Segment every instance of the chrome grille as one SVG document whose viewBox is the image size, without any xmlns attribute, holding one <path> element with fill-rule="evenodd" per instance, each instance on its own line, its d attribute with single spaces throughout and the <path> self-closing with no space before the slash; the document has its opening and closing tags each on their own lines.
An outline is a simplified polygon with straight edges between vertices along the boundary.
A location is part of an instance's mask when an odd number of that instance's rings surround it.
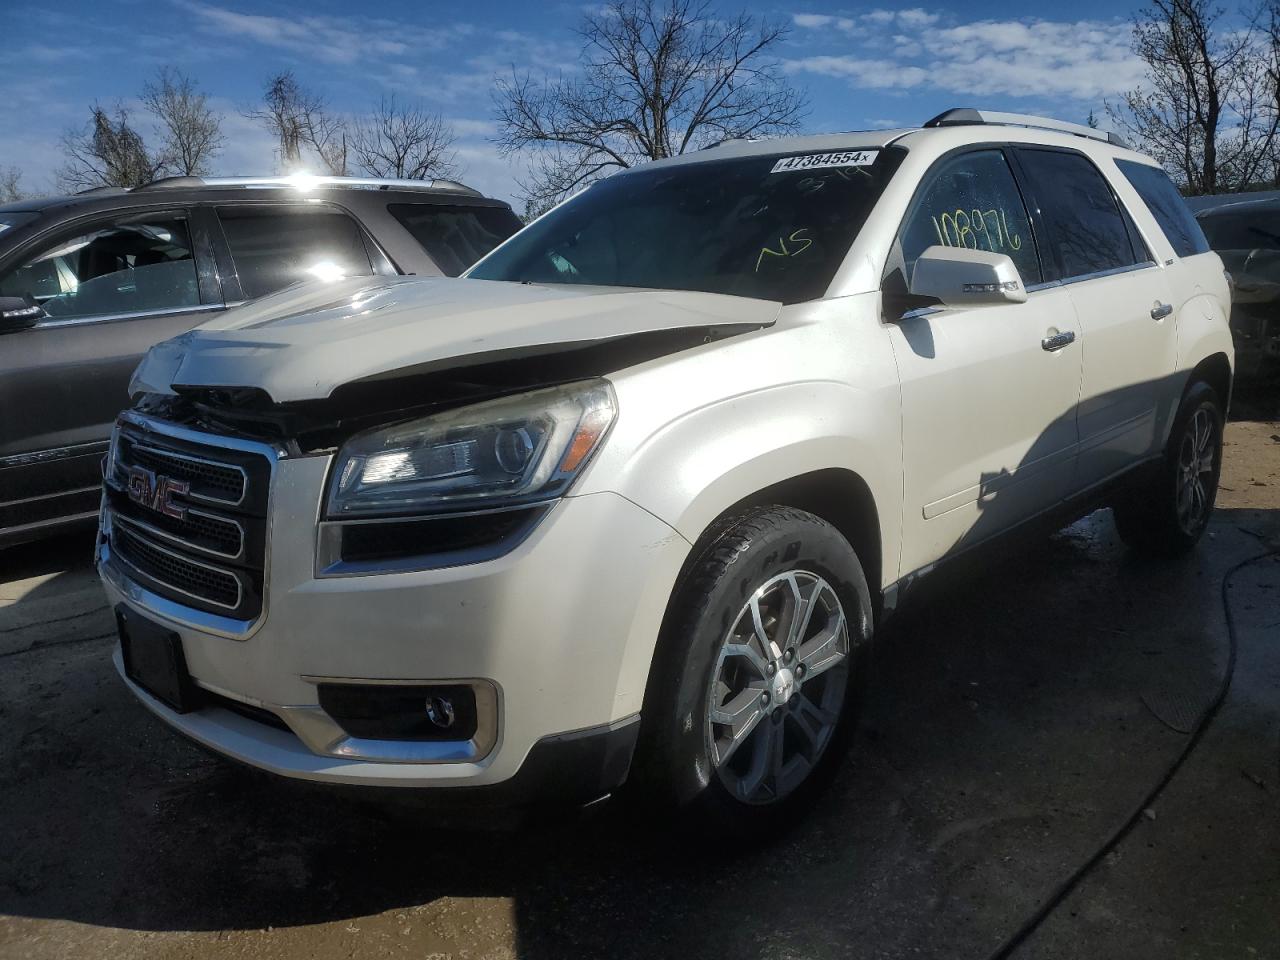
<svg viewBox="0 0 1280 960">
<path fill-rule="evenodd" d="M 165 425 L 141 420 L 128 413 L 120 421 L 106 479 L 105 522 L 112 552 L 128 576 L 161 596 L 189 607 L 246 621 L 255 619 L 262 610 L 268 501 L 272 464 L 266 455 L 220 444 L 217 437 L 186 431 L 165 432 Z"/>
<path fill-rule="evenodd" d="M 232 610 L 240 606 L 240 585 L 234 574 L 187 559 L 175 551 L 165 549 L 138 532 L 122 518 L 116 518 L 113 530 L 113 544 L 118 555 L 135 569 L 189 597 Z"/>
<path fill-rule="evenodd" d="M 122 435 L 118 456 L 128 462 L 188 483 L 194 497 L 231 505 L 238 505 L 244 497 L 246 478 L 245 472 L 235 465 L 220 463 L 157 448 L 149 444 L 138 443 L 127 435 Z"/>
</svg>

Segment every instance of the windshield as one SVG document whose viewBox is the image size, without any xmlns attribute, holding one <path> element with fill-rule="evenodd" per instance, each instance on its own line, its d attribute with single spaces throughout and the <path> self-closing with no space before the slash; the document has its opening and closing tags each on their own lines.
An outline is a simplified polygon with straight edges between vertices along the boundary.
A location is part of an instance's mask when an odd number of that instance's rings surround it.
<svg viewBox="0 0 1280 960">
<path fill-rule="evenodd" d="M 902 155 L 901 151 L 857 149 L 806 155 L 764 155 L 637 170 L 601 181 L 522 231 L 468 273 L 478 279 L 557 284 L 579 284 L 702 291 L 794 303 L 822 296 Z"/>
<path fill-rule="evenodd" d="M 11 228 L 27 223 L 37 218 L 39 214 L 35 212 L 29 212 L 9 211 L 11 212 L 0 211 L 0 234 Z"/>
</svg>

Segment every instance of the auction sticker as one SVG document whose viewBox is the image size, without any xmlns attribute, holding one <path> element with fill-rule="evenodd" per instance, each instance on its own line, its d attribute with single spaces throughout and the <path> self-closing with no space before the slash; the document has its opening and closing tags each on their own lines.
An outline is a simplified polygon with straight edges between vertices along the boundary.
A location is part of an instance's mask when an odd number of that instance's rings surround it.
<svg viewBox="0 0 1280 960">
<path fill-rule="evenodd" d="M 777 173 L 824 168 L 873 165 L 878 155 L 879 150 L 859 150 L 787 157 L 777 161 L 770 172 Z"/>
</svg>

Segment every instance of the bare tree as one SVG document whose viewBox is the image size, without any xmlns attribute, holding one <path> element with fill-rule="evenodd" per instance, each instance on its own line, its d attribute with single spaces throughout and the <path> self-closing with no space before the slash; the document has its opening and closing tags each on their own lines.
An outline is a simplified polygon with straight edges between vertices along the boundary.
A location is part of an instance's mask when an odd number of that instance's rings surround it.
<svg viewBox="0 0 1280 960">
<path fill-rule="evenodd" d="M 787 83 L 773 51 L 786 34 L 785 26 L 743 14 L 721 18 L 706 0 L 613 0 L 603 8 L 586 13 L 580 31 L 585 46 L 581 76 L 546 78 L 539 84 L 527 76 L 499 81 L 494 96 L 503 155 L 530 149 L 534 153 L 530 182 L 521 184 L 532 207 L 540 207 L 607 173 L 644 161 L 677 155 L 723 139 L 794 131 L 805 114 L 806 98 Z"/>
<path fill-rule="evenodd" d="M 114 116 L 95 103 L 88 129 L 68 131 L 61 142 L 67 160 L 56 176 L 63 189 L 76 190 L 104 186 L 136 187 L 151 182 L 166 168 L 166 159 L 149 153 L 140 134 L 130 125 L 127 112 L 123 106 L 116 105 Z"/>
<path fill-rule="evenodd" d="M 9 203 L 18 201 L 28 198 L 21 186 L 21 171 L 16 167 L 11 166 L 0 169 L 0 203 Z"/>
<path fill-rule="evenodd" d="M 311 148 L 332 175 L 345 175 L 347 171 L 347 134 L 342 120 L 328 113 L 323 97 L 303 89 L 291 71 L 285 71 L 268 78 L 264 92 L 262 106 L 245 112 L 245 116 L 263 123 L 278 140 L 280 164 L 286 169 L 298 170 L 304 167 L 304 149 Z"/>
<path fill-rule="evenodd" d="M 428 113 L 420 107 L 399 106 L 394 97 L 382 99 L 373 114 L 356 120 L 350 139 L 350 148 L 358 167 L 371 176 L 405 179 L 449 178 L 456 174 L 456 155 L 451 148 L 455 139 L 454 131 L 439 114 Z"/>
<path fill-rule="evenodd" d="M 1263 76 L 1260 95 L 1265 104 L 1262 112 L 1270 117 L 1273 124 L 1280 118 L 1280 0 L 1262 0 L 1255 14 L 1254 23 L 1262 37 L 1262 55 L 1260 59 L 1260 66 Z M 1269 173 L 1273 185 L 1280 186 L 1280 136 L 1273 136 L 1270 144 Z"/>
<path fill-rule="evenodd" d="M 224 139 L 220 131 L 220 119 L 208 105 L 206 95 L 198 90 L 189 78 L 174 68 L 164 67 L 158 71 L 154 82 L 149 82 L 143 87 L 142 102 L 158 121 L 165 137 L 161 150 L 168 172 L 180 175 L 196 175 L 207 173 L 210 160 L 222 147 Z"/>
<path fill-rule="evenodd" d="M 1133 50 L 1148 66 L 1149 88 L 1129 91 L 1119 104 L 1107 104 L 1112 121 L 1164 164 L 1192 195 L 1242 188 L 1267 172 L 1277 133 L 1277 115 L 1263 94 L 1267 66 L 1260 56 L 1257 32 L 1251 25 L 1236 30 L 1223 23 L 1224 10 L 1211 5 L 1212 0 L 1150 0 L 1133 21 Z"/>
</svg>

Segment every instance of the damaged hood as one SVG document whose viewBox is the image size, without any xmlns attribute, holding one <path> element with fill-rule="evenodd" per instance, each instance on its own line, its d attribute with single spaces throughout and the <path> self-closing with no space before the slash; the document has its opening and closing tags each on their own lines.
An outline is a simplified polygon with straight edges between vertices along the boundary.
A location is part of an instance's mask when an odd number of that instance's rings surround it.
<svg viewBox="0 0 1280 960">
<path fill-rule="evenodd" d="M 232 310 L 187 333 L 153 347 L 136 371 L 130 393 L 170 393 L 181 387 L 251 387 L 263 390 L 277 403 L 325 398 L 343 384 L 560 352 L 610 340 L 677 329 L 768 325 L 777 318 L 780 303 L 698 292 L 530 284 L 450 278 L 365 278 L 296 287 Z"/>
</svg>

